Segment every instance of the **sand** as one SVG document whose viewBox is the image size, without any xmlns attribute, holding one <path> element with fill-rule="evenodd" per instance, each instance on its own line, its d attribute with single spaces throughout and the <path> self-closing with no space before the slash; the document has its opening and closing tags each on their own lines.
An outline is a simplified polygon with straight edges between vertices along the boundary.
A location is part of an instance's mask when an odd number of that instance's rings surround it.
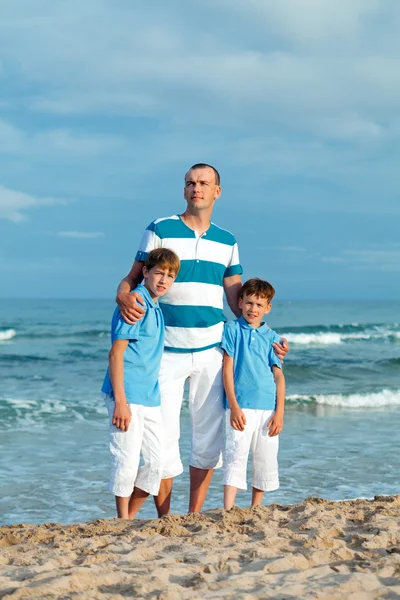
<svg viewBox="0 0 400 600">
<path fill-rule="evenodd" d="M 198 515 L 170 515 L 159 520 L 101 520 L 75 525 L 56 524 L 3 526 L 0 530 L 0 598 L 39 598 L 43 599 L 84 598 L 97 599 L 156 598 L 161 600 L 187 598 L 222 598 L 237 599 L 270 598 L 283 599 L 316 598 L 358 600 L 381 598 L 390 599 L 400 598 L 400 495 L 366 500 L 332 502 L 317 498 L 309 498 L 301 504 L 292 506 L 273 505 L 253 509 L 211 510 Z"/>
</svg>

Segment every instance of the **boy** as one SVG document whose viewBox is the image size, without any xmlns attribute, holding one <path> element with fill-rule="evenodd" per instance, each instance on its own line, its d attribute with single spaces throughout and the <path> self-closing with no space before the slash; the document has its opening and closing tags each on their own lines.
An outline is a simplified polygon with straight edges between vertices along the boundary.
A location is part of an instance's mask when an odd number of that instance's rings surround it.
<svg viewBox="0 0 400 600">
<path fill-rule="evenodd" d="M 275 292 L 271 284 L 258 278 L 249 279 L 242 287 L 239 296 L 239 307 L 243 315 L 235 321 L 226 324 L 221 345 L 224 351 L 223 378 L 228 408 L 226 418 L 226 437 L 224 459 L 224 508 L 229 510 L 233 506 L 238 488 L 247 490 L 246 479 L 246 470 L 249 451 L 251 446 L 253 465 L 252 490 L 252 506 L 257 506 L 261 504 L 264 492 L 278 489 L 279 485 L 277 457 L 278 451 L 278 436 L 283 428 L 285 389 L 285 382 L 280 363 L 271 345 L 276 342 L 280 343 L 280 338 L 261 320 L 272 308 L 271 301 Z"/>
<path fill-rule="evenodd" d="M 174 252 L 166 248 L 159 248 L 150 252 L 143 266 L 144 282 L 135 288 L 145 301 L 145 314 L 142 319 L 132 326 L 123 321 L 118 307 L 114 313 L 111 326 L 112 346 L 109 356 L 109 365 L 102 388 L 108 409 L 110 422 L 111 474 L 109 488 L 115 495 L 118 517 L 132 519 L 136 514 L 149 494 L 158 495 L 161 478 L 161 467 L 162 429 L 158 375 L 164 344 L 164 319 L 157 299 L 166 293 L 174 281 L 180 268 L 180 260 Z M 139 467 L 141 452 L 144 465 Z"/>
</svg>

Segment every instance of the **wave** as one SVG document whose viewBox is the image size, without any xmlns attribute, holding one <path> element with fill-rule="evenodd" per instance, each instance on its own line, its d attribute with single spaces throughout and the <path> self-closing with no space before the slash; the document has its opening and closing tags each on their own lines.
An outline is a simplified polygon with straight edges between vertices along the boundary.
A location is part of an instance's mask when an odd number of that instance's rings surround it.
<svg viewBox="0 0 400 600">
<path fill-rule="evenodd" d="M 51 423 L 55 424 L 61 419 L 65 424 L 65 413 L 68 413 L 68 422 L 87 421 L 92 423 L 98 419 L 103 420 L 107 412 L 104 404 L 101 400 L 99 394 L 94 397 L 86 398 L 83 404 L 80 399 L 75 400 L 50 398 L 37 400 L 22 398 L 8 398 L 0 397 L 0 430 L 8 429 L 11 427 L 21 429 L 29 429 L 32 425 L 41 426 Z"/>
<path fill-rule="evenodd" d="M 14 329 L 5 329 L 7 330 L 0 331 L 0 342 L 5 341 L 11 340 L 12 338 L 16 336 L 16 330 Z"/>
<path fill-rule="evenodd" d="M 400 339 L 400 331 L 390 328 L 376 328 L 372 329 L 368 327 L 361 331 L 346 332 L 318 331 L 312 333 L 298 332 L 300 333 L 290 332 L 280 332 L 280 335 L 287 338 L 291 344 L 302 346 L 320 346 L 337 345 L 350 342 L 374 340 L 386 340 L 394 342 Z"/>
<path fill-rule="evenodd" d="M 384 389 L 379 392 L 359 394 L 347 394 L 293 395 L 287 396 L 287 401 L 296 404 L 313 404 L 354 409 L 359 408 L 369 409 L 370 408 L 378 408 L 390 406 L 400 406 L 400 390 L 394 390 Z"/>
<path fill-rule="evenodd" d="M 54 360 L 43 356 L 33 355 L 23 355 L 5 354 L 1 354 L 1 362 L 6 363 L 10 363 L 14 365 L 30 363 L 31 362 L 54 362 Z"/>
</svg>

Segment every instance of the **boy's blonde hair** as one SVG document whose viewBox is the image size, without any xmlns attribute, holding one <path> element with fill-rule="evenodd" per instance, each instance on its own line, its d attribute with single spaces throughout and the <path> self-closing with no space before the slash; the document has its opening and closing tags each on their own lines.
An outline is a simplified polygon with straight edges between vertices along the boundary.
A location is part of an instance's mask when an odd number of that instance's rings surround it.
<svg viewBox="0 0 400 600">
<path fill-rule="evenodd" d="M 245 282 L 240 290 L 239 297 L 243 299 L 244 295 L 254 295 L 261 298 L 266 299 L 270 302 L 275 294 L 275 289 L 268 281 L 262 280 L 259 278 L 252 278 Z"/>
<path fill-rule="evenodd" d="M 178 256 L 171 250 L 167 248 L 158 248 L 149 252 L 144 264 L 148 271 L 157 266 L 163 269 L 168 269 L 169 272 L 173 272 L 176 276 L 178 274 L 180 267 L 180 260 Z"/>
</svg>

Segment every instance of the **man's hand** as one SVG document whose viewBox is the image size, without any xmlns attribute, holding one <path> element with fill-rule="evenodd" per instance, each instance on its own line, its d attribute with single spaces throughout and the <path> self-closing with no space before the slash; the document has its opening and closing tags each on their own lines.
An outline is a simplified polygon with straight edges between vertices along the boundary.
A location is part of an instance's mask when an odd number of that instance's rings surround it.
<svg viewBox="0 0 400 600">
<path fill-rule="evenodd" d="M 266 428 L 268 431 L 268 435 L 271 437 L 275 436 L 280 434 L 283 429 L 284 423 L 283 418 L 283 414 L 277 413 L 275 412 L 267 423 Z"/>
<path fill-rule="evenodd" d="M 281 362 L 282 363 L 284 362 L 284 358 L 290 348 L 288 342 L 285 338 L 281 338 L 282 344 L 274 343 L 273 346 L 275 353 Z"/>
<path fill-rule="evenodd" d="M 131 418 L 131 413 L 128 405 L 125 401 L 115 405 L 113 416 L 112 424 L 123 432 L 128 430 Z"/>
<path fill-rule="evenodd" d="M 140 306 L 145 304 L 145 303 L 142 297 L 139 293 L 135 292 L 131 293 L 126 292 L 122 292 L 118 294 L 116 299 L 120 310 L 121 315 L 125 321 L 129 324 L 134 324 L 142 318 L 145 313 L 145 309 Z"/>
<path fill-rule="evenodd" d="M 234 407 L 236 408 L 231 408 L 230 413 L 230 423 L 233 428 L 237 430 L 242 431 L 245 429 L 246 422 L 246 418 L 244 414 L 240 408 L 238 407 Z"/>
</svg>

